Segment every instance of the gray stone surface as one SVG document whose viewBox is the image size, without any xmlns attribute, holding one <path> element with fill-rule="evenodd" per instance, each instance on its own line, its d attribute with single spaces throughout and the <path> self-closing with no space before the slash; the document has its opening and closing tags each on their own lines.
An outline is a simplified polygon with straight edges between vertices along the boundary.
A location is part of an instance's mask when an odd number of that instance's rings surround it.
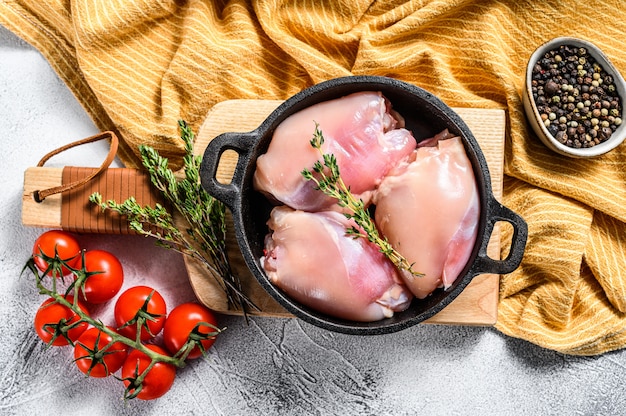
<svg viewBox="0 0 626 416">
<path fill-rule="evenodd" d="M 542 349 L 527 342 L 506 337 L 491 328 L 422 325 L 391 335 L 364 338 L 330 333 L 296 320 L 255 318 L 247 326 L 240 317 L 224 317 L 220 323 L 228 327 L 208 355 L 180 370 L 172 390 L 164 398 L 150 402 L 135 401 L 125 405 L 121 399 L 122 389 L 117 379 L 87 379 L 75 369 L 70 348 L 45 349 L 33 331 L 31 322 L 42 299 L 29 275 L 19 276 L 39 230 L 21 225 L 21 194 L 24 169 L 35 165 L 43 154 L 64 144 L 97 132 L 91 120 L 39 53 L 0 26 L 0 163 L 2 167 L 0 201 L 0 271 L 2 286 L 0 293 L 0 415 L 192 415 L 549 415 L 624 415 L 626 350 L 595 357 L 572 357 Z M 81 236 L 81 242 L 88 247 L 109 249 L 122 257 L 128 285 L 147 281 L 164 291 L 169 304 L 193 298 L 180 256 L 154 247 L 151 241 L 139 237 Z M 53 159 L 49 166 L 72 164 L 82 166 L 97 166 L 107 150 L 105 145 L 96 143 Z M 112 317 L 105 306 L 99 311 L 105 321 Z"/>
</svg>

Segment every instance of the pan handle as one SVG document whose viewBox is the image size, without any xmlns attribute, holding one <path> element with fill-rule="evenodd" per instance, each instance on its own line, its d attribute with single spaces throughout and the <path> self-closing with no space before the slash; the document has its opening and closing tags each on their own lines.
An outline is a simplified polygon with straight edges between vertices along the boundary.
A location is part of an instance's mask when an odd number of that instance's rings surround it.
<svg viewBox="0 0 626 416">
<path fill-rule="evenodd" d="M 528 228 L 527 224 L 522 217 L 496 200 L 492 197 L 489 203 L 489 209 L 484 237 L 477 257 L 473 266 L 474 275 L 485 273 L 507 274 L 515 270 L 520 264 L 522 260 L 528 236 Z M 498 221 L 504 221 L 510 223 L 513 227 L 513 233 L 511 245 L 509 253 L 505 259 L 499 260 L 495 260 L 487 255 L 487 247 L 495 225 Z"/>
<path fill-rule="evenodd" d="M 204 189 L 211 195 L 222 202 L 232 211 L 240 206 L 241 194 L 245 170 L 249 163 L 253 143 L 257 133 L 253 130 L 252 132 L 242 133 L 231 132 L 222 134 L 214 138 L 208 145 L 204 152 L 203 158 L 200 167 L 200 173 L 201 183 Z M 230 183 L 226 184 L 217 180 L 216 175 L 219 163 L 222 155 L 226 150 L 234 150 L 238 155 L 238 160 Z"/>
</svg>

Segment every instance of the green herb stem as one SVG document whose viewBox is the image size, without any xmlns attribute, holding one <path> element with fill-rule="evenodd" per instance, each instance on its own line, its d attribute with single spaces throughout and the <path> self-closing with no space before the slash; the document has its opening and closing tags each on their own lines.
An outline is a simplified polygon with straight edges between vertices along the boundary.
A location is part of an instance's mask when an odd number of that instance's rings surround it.
<svg viewBox="0 0 626 416">
<path fill-rule="evenodd" d="M 341 177 L 338 164 L 334 154 L 323 153 L 322 146 L 325 140 L 318 123 L 315 123 L 315 131 L 310 142 L 311 146 L 319 151 L 322 158 L 314 163 L 312 170 L 305 168 L 301 173 L 305 179 L 313 181 L 318 189 L 328 196 L 336 199 L 339 206 L 348 210 L 344 215 L 355 222 L 360 228 L 353 226 L 346 228 L 346 234 L 358 238 L 364 238 L 377 245 L 382 253 L 398 268 L 407 272 L 416 277 L 424 275 L 412 269 L 412 264 L 391 245 L 386 237 L 381 237 L 375 224 L 366 208 L 362 199 L 357 199 L 352 193 Z"/>
</svg>

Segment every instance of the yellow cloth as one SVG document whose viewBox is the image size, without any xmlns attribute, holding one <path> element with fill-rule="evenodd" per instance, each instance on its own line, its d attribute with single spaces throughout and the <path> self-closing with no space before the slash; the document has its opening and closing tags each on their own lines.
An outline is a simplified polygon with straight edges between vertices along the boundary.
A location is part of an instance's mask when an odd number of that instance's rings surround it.
<svg viewBox="0 0 626 416">
<path fill-rule="evenodd" d="M 525 122 L 520 96 L 526 62 L 534 48 L 549 39 L 566 35 L 590 40 L 603 49 L 620 71 L 626 72 L 626 1 L 499 0 L 399 1 L 334 0 L 322 1 L 240 0 L 226 1 L 166 0 L 5 0 L 0 3 L 0 23 L 39 49 L 93 118 L 100 129 L 117 129 L 124 142 L 120 156 L 129 165 L 134 166 L 137 143 L 152 145 L 179 164 L 182 148 L 175 121 L 185 119 L 197 130 L 208 110 L 219 101 L 236 98 L 284 99 L 309 85 L 338 76 L 366 74 L 384 75 L 410 82 L 433 92 L 451 106 L 507 109 L 504 203 L 523 216 L 529 224 L 529 240 L 523 263 L 517 271 L 502 277 L 497 330 L 567 354 L 593 355 L 626 346 L 626 240 L 626 144 L 604 157 L 591 160 L 572 160 L 552 154 L 538 141 Z M 511 234 L 504 231 L 504 251 Z"/>
</svg>

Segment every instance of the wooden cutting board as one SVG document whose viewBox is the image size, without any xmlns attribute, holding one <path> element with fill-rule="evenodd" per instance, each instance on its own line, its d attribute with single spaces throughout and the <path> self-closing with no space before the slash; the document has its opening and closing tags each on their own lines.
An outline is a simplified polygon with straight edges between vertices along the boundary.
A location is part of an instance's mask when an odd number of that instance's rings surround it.
<svg viewBox="0 0 626 416">
<path fill-rule="evenodd" d="M 438 314 L 425 322 L 429 323 L 465 325 L 494 325 L 497 319 L 499 275 L 483 274 L 476 277 L 454 301 Z M 194 151 L 201 156 L 207 145 L 214 137 L 226 132 L 246 132 L 254 129 L 283 101 L 253 100 L 230 100 L 218 104 L 210 110 L 197 135 Z M 494 196 L 501 201 L 502 192 L 505 115 L 504 110 L 455 108 L 455 110 L 470 128 L 480 145 L 489 166 Z M 227 243 L 234 270 L 241 278 L 244 290 L 248 296 L 262 311 L 253 315 L 275 317 L 289 317 L 293 316 L 269 296 L 257 282 L 246 266 L 234 236 L 231 218 L 228 222 L 229 229 Z M 225 314 L 241 314 L 241 311 L 232 311 L 228 309 L 226 299 L 222 291 L 201 265 L 190 259 L 184 258 L 192 287 L 200 301 L 212 309 Z M 231 179 L 237 160 L 237 153 L 230 151 L 223 154 L 216 177 L 221 182 L 227 183 Z M 495 259 L 500 259 L 500 233 L 497 223 L 488 246 L 488 255 Z"/>
</svg>

